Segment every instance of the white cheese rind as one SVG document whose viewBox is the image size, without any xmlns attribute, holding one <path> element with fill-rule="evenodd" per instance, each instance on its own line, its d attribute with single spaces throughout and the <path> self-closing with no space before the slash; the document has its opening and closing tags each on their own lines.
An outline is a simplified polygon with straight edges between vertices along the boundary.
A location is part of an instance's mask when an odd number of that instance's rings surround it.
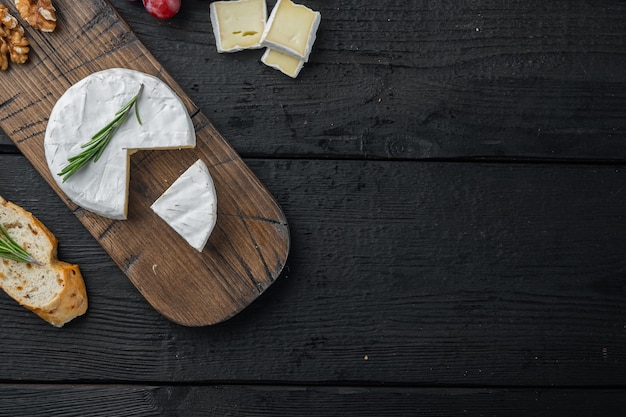
<svg viewBox="0 0 626 417">
<path fill-rule="evenodd" d="M 264 63 L 264 64 L 282 72 L 283 73 L 293 78 L 297 77 L 304 64 L 304 60 L 300 59 L 288 54 L 269 48 L 267 48 L 260 60 Z"/>
<path fill-rule="evenodd" d="M 56 103 L 50 115 L 44 139 L 44 148 L 48 165 L 57 184 L 74 203 L 101 216 L 121 220 L 127 218 L 127 209 L 130 153 L 140 149 L 173 149 L 195 147 L 196 139 L 193 123 L 181 99 L 163 82 L 157 78 L 134 70 L 116 68 L 93 73 L 69 88 Z M 113 119 L 115 113 L 137 93 L 142 82 L 145 86 L 136 104 L 142 123 L 138 123 L 133 112 L 117 131 L 97 162 L 90 162 L 65 181 L 58 174 L 67 163 L 68 158 L 81 152 L 81 145 L 88 141 L 92 136 Z"/>
<path fill-rule="evenodd" d="M 264 30 L 261 40 L 261 46 L 271 48 L 304 60 L 304 62 L 308 62 L 309 56 L 316 38 L 316 33 L 321 20 L 321 14 L 303 5 L 294 3 L 290 0 L 278 0 L 271 13 Z"/>
<path fill-rule="evenodd" d="M 216 48 L 219 53 L 227 53 L 239 51 L 246 49 L 258 49 L 262 47 L 260 43 L 267 19 L 267 8 L 265 0 L 238 0 L 234 1 L 216 1 L 210 4 L 210 17 L 216 42 Z"/>
<path fill-rule="evenodd" d="M 213 181 L 206 164 L 201 160 L 199 160 L 189 168 L 152 204 L 151 209 L 187 241 L 195 249 L 202 252 L 217 221 L 217 198 Z"/>
</svg>

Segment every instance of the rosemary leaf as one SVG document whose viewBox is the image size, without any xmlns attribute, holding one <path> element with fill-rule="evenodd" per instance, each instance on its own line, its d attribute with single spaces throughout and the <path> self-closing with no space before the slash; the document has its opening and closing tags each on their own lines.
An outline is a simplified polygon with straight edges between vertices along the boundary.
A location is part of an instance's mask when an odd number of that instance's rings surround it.
<svg viewBox="0 0 626 417">
<path fill-rule="evenodd" d="M 97 162 L 115 133 L 128 117 L 132 108 L 134 107 L 136 119 L 140 125 L 142 124 L 136 104 L 143 89 L 144 85 L 142 83 L 136 95 L 119 110 L 116 113 L 114 118 L 106 125 L 95 134 L 94 134 L 90 140 L 81 146 L 82 152 L 68 158 L 68 164 L 56 175 L 63 176 L 63 183 L 76 172 L 84 166 L 90 161 Z"/>
<path fill-rule="evenodd" d="M 33 264 L 42 265 L 41 263 L 36 260 L 25 250 L 16 242 L 12 239 L 4 227 L 0 223 L 0 257 L 15 261 L 33 263 Z"/>
</svg>

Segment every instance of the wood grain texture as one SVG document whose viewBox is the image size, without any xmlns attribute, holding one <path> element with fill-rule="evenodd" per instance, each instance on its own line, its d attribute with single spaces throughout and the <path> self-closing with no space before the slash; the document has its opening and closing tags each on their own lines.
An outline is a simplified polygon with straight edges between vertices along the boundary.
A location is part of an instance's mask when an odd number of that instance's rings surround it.
<svg viewBox="0 0 626 417">
<path fill-rule="evenodd" d="M 626 303 L 626 263 L 622 253 L 626 243 L 625 167 L 539 164 L 484 164 L 347 161 L 248 160 L 249 165 L 281 203 L 292 225 L 293 247 L 282 278 L 247 309 L 223 324 L 199 329 L 176 326 L 154 312 L 60 201 L 20 155 L 1 155 L 0 164 L 13 166 L 11 175 L 0 169 L 0 191 L 32 210 L 59 236 L 61 258 L 81 265 L 90 298 L 90 310 L 59 332 L 5 297 L 0 304 L 0 351 L 4 352 L 0 372 L 4 381 L 109 381 L 207 383 L 230 381 L 282 384 L 308 384 L 539 387 L 623 387 L 626 383 L 626 323 L 623 310 Z M 13 172 L 26 180 L 15 185 Z"/>
<path fill-rule="evenodd" d="M 311 417 L 327 417 L 352 415 L 378 417 L 425 416 L 480 416 L 491 415 L 551 417 L 555 415 L 580 416 L 621 417 L 626 403 L 626 391 L 617 389 L 576 390 L 570 389 L 450 389 L 440 390 L 400 387 L 378 388 L 374 387 L 264 386 L 144 386 L 112 385 L 108 386 L 86 385 L 59 386 L 43 385 L 24 386 L 4 384 L 0 386 L 3 398 L 0 408 L 0 417 L 72 416 L 76 415 L 103 416 L 132 416 L 136 417 L 165 416 L 198 417 L 203 416 L 240 417 L 305 415 Z"/>
<path fill-rule="evenodd" d="M 243 309 L 261 294 L 278 276 L 284 265 L 289 249 L 289 233 L 286 220 L 274 199 L 221 136 L 106 2 L 95 0 L 79 3 L 59 1 L 55 6 L 59 13 L 57 30 L 51 34 L 28 30 L 32 47 L 31 62 L 22 67 L 15 67 L 3 74 L 4 87 L 0 92 L 1 126 L 18 147 L 73 211 L 155 309 L 168 318 L 180 324 L 195 326 L 212 324 L 225 320 Z M 93 72 L 111 67 L 126 67 L 157 76 L 172 87 L 182 98 L 191 114 L 197 134 L 198 145 L 192 150 L 161 152 L 144 152 L 132 158 L 128 221 L 112 221 L 79 208 L 66 197 L 53 180 L 45 160 L 43 141 L 47 118 L 55 102 L 69 86 Z M 198 158 L 204 159 L 213 177 L 218 197 L 218 223 L 205 249 L 201 254 L 192 249 L 183 239 L 150 210 L 150 205 Z"/>
<path fill-rule="evenodd" d="M 371 4 L 356 0 L 330 3 L 318 0 L 307 0 L 307 5 L 322 12 L 322 21 L 311 59 L 295 81 L 259 63 L 261 51 L 247 51 L 234 54 L 217 54 L 206 0 L 187 0 L 179 15 L 165 22 L 148 17 L 140 3 L 123 0 L 111 1 L 145 45 L 234 148 L 245 157 L 314 157 L 409 159 L 447 158 L 625 160 L 626 117 L 621 109 L 626 108 L 626 27 L 626 6 L 619 0 L 510 1 L 505 4 L 498 0 L 426 1 L 381 0 Z M 0 135 L 0 144 L 9 142 Z"/>
<path fill-rule="evenodd" d="M 358 0 L 335 2 L 307 0 L 306 4 L 322 13 L 322 21 L 310 60 L 295 81 L 259 64 L 260 51 L 225 54 L 217 54 L 206 0 L 187 0 L 180 15 L 163 25 L 148 20 L 142 7 L 124 0 L 113 0 L 115 6 L 166 69 L 176 70 L 176 79 L 239 153 L 248 157 L 316 157 L 397 159 L 474 158 L 506 159 L 519 158 L 625 160 L 626 92 L 626 5 L 620 0 L 560 0 L 549 2 L 535 0 L 502 2 L 498 0 L 425 1 L 384 0 L 366 4 Z"/>
<path fill-rule="evenodd" d="M 10 141 L 0 131 L 0 193 L 33 210 L 60 238 L 60 257 L 82 265 L 90 297 L 89 313 L 58 331 L 0 294 L 0 415 L 47 415 L 406 416 L 420 415 L 621 416 L 625 407 L 626 367 L 626 261 L 625 172 L 626 138 L 626 4 L 620 0 L 529 0 L 303 1 L 323 15 L 311 59 L 295 81 L 259 63 L 262 50 L 218 55 L 208 15 L 210 0 L 185 0 L 178 16 L 165 22 L 149 17 L 140 2 L 110 1 L 160 65 L 241 156 L 284 209 L 291 231 L 291 253 L 279 280 L 239 315 L 215 326 L 195 328 L 178 326 L 157 313 Z M 137 154 L 134 169 L 141 163 L 157 164 L 152 154 Z M 121 44 L 134 34 L 115 32 Z"/>
</svg>

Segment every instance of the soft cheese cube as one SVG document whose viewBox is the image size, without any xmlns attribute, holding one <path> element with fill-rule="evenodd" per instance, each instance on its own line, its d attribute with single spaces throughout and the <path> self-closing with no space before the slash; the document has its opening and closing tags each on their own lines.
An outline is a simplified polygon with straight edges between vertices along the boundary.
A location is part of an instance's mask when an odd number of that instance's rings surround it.
<svg viewBox="0 0 626 417">
<path fill-rule="evenodd" d="M 316 37 L 316 33 L 320 23 L 321 17 L 320 13 L 312 10 L 300 4 L 296 4 L 289 0 L 278 0 L 270 15 L 264 30 L 261 41 L 261 45 L 293 56 L 307 62 L 314 42 Z"/>
<path fill-rule="evenodd" d="M 267 19 L 267 8 L 265 0 L 239 0 L 235 1 L 217 1 L 210 4 L 210 17 L 213 28 L 217 49 L 220 53 L 240 51 L 244 49 L 257 49 L 261 47 L 260 43 Z"/>
<path fill-rule="evenodd" d="M 264 64 L 276 69 L 293 78 L 296 78 L 302 68 L 304 63 L 303 59 L 298 58 L 270 48 L 267 48 L 261 59 Z"/>
</svg>

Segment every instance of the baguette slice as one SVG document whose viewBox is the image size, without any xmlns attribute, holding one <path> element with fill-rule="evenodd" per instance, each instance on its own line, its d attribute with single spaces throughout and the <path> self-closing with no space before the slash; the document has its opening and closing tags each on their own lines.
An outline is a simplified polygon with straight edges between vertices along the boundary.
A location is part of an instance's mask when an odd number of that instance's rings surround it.
<svg viewBox="0 0 626 417">
<path fill-rule="evenodd" d="M 4 291 L 21 305 L 32 311 L 43 319 L 56 327 L 60 327 L 74 318 L 85 313 L 88 305 L 84 281 L 78 266 L 57 260 L 57 239 L 42 223 L 29 212 L 18 206 L 5 200 L 0 195 L 0 222 L 12 238 L 29 252 L 32 257 L 42 264 L 41 266 L 34 264 L 15 261 L 0 258 L 0 286 Z"/>
</svg>

